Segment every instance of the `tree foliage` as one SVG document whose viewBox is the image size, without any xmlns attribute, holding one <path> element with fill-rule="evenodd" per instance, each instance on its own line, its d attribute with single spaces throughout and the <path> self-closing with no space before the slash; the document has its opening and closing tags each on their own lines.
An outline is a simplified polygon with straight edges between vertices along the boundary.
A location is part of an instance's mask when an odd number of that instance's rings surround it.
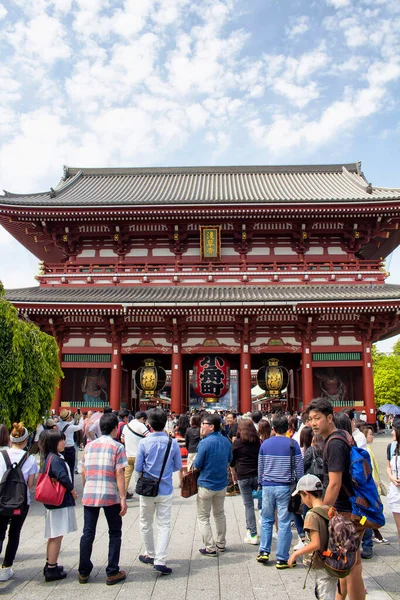
<svg viewBox="0 0 400 600">
<path fill-rule="evenodd" d="M 34 429 L 43 416 L 48 414 L 51 402 L 56 388 L 62 375 L 58 357 L 58 347 L 54 338 L 44 333 L 33 323 L 19 319 L 15 307 L 9 302 L 4 299 L 4 290 L 0 282 L 0 422 L 9 427 L 15 421 L 22 421 L 28 429 Z"/>
<path fill-rule="evenodd" d="M 393 347 L 392 353 L 388 354 L 378 352 L 375 346 L 373 348 L 373 367 L 374 379 L 375 403 L 377 407 L 387 403 L 395 404 L 400 406 L 400 339 Z"/>
</svg>

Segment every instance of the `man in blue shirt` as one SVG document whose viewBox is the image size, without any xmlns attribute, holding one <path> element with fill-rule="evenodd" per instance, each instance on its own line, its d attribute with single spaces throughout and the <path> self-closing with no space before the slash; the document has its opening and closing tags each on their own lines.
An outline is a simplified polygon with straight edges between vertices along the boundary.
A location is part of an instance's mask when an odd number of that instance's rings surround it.
<svg viewBox="0 0 400 600">
<path fill-rule="evenodd" d="M 275 436 L 271 437 L 263 442 L 260 449 L 258 461 L 258 478 L 259 484 L 262 488 L 262 502 L 260 546 L 257 561 L 264 564 L 268 563 L 271 550 L 272 535 L 276 511 L 278 518 L 278 537 L 276 551 L 276 566 L 279 570 L 288 568 L 289 551 L 292 538 L 291 525 L 292 513 L 288 513 L 288 504 L 290 496 L 290 484 L 304 475 L 304 469 L 303 460 L 300 448 L 297 442 L 287 437 L 288 425 L 288 419 L 284 416 L 276 416 L 271 423 Z"/>
<path fill-rule="evenodd" d="M 200 475 L 198 479 L 197 510 L 197 518 L 204 545 L 199 551 L 204 556 L 217 557 L 217 551 L 224 552 L 226 543 L 226 521 L 224 506 L 228 477 L 227 472 L 228 466 L 232 459 L 232 446 L 230 441 L 221 434 L 220 427 L 221 423 L 218 414 L 203 416 L 201 432 L 203 438 L 199 443 L 196 457 L 193 467 L 200 469 Z M 216 543 L 213 536 L 210 521 L 211 510 L 212 508 L 216 529 Z"/>
<path fill-rule="evenodd" d="M 160 483 L 158 495 L 154 497 L 140 496 L 140 522 L 142 537 L 145 548 L 145 555 L 139 555 L 139 560 L 144 563 L 154 565 L 153 570 L 164 575 L 172 574 L 172 569 L 166 566 L 166 559 L 169 541 L 171 518 L 171 512 L 173 496 L 172 477 L 174 471 L 180 471 L 180 482 L 182 477 L 182 462 L 179 447 L 176 440 L 172 440 L 170 451 Z M 162 408 L 154 408 L 148 412 L 148 421 L 154 432 L 141 439 L 139 443 L 135 465 L 135 470 L 147 477 L 159 479 L 168 444 L 170 438 L 164 431 L 168 416 Z M 158 529 L 157 548 L 154 543 L 153 526 L 154 513 L 156 513 Z"/>
</svg>

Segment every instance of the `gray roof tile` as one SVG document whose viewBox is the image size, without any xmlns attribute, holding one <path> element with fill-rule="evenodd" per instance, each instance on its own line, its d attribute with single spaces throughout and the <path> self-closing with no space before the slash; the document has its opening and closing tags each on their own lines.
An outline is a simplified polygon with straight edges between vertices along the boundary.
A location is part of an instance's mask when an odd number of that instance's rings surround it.
<svg viewBox="0 0 400 600">
<path fill-rule="evenodd" d="M 166 304 L 183 305 L 189 303 L 209 303 L 217 305 L 221 303 L 227 303 L 231 305 L 246 303 L 274 303 L 348 301 L 400 301 L 400 285 L 334 285 L 316 286 L 312 285 L 286 286 L 280 285 L 262 286 L 243 286 L 215 287 L 211 286 L 163 287 L 89 287 L 82 288 L 62 287 L 38 287 L 8 290 L 6 292 L 7 299 L 17 304 L 32 304 L 39 303 L 56 305 L 68 303 L 84 305 L 99 304 L 109 305 L 122 304 L 153 304 L 161 306 Z"/>
<path fill-rule="evenodd" d="M 208 205 L 226 203 L 260 204 L 264 203 L 353 202 L 359 201 L 374 202 L 381 200 L 400 200 L 400 190 L 375 187 L 368 194 L 366 180 L 361 172 L 359 163 L 340 165 L 265 166 L 231 167 L 134 168 L 86 169 L 66 168 L 64 177 L 52 192 L 22 195 L 5 192 L 5 196 L 0 196 L 0 205 L 16 206 L 53 207 L 81 206 L 90 207 L 165 205 Z"/>
</svg>

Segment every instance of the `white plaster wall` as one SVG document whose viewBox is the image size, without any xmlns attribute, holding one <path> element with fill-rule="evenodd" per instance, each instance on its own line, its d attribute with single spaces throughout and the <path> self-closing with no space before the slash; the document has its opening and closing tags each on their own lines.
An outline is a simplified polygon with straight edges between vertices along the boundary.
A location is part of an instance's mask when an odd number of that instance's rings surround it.
<svg viewBox="0 0 400 600">
<path fill-rule="evenodd" d="M 81 253 L 77 255 L 77 258 L 94 257 L 96 252 L 94 249 L 83 249 Z"/>
<path fill-rule="evenodd" d="M 308 255 L 321 255 L 324 253 L 324 249 L 321 247 L 311 247 L 303 254 Z"/>
<path fill-rule="evenodd" d="M 183 256 L 197 256 L 197 258 L 200 254 L 200 249 L 198 248 L 189 248 L 185 251 L 187 252 L 182 253 Z"/>
<path fill-rule="evenodd" d="M 148 256 L 148 249 L 144 248 L 132 248 L 131 251 L 125 256 L 139 257 Z"/>
<path fill-rule="evenodd" d="M 85 343 L 85 339 L 83 338 L 71 338 L 68 342 L 64 343 L 63 344 L 63 350 L 64 348 L 75 347 L 84 347 Z"/>
<path fill-rule="evenodd" d="M 333 255 L 346 255 L 348 254 L 339 247 L 340 246 L 334 247 L 336 246 L 332 246 L 327 248 L 328 254 Z"/>
<path fill-rule="evenodd" d="M 268 247 L 253 247 L 248 253 L 248 255 L 253 256 L 258 256 L 256 255 L 265 256 L 270 255 L 270 248 Z"/>
<path fill-rule="evenodd" d="M 160 257 L 169 256 L 174 256 L 174 253 L 168 248 L 153 248 L 152 252 L 153 256 L 162 256 Z"/>
<path fill-rule="evenodd" d="M 341 345 L 362 346 L 362 343 L 359 341 L 353 336 L 339 336 L 338 341 L 340 346 Z"/>
<path fill-rule="evenodd" d="M 320 336 L 319 338 L 318 336 L 314 342 L 312 342 L 312 346 L 330 346 L 334 345 L 334 340 L 333 336 Z"/>
<path fill-rule="evenodd" d="M 111 347 L 112 345 L 111 343 L 107 342 L 107 340 L 103 338 L 91 338 L 89 341 L 90 348 L 91 347 Z"/>
<path fill-rule="evenodd" d="M 295 256 L 298 254 L 290 248 L 288 247 L 275 247 L 274 250 L 274 254 L 277 255 L 282 255 Z"/>
<path fill-rule="evenodd" d="M 238 256 L 238 252 L 233 248 L 227 247 L 222 247 L 221 251 L 221 255 L 224 256 Z"/>
<path fill-rule="evenodd" d="M 104 248 L 106 249 L 100 249 L 99 254 L 102 257 L 113 257 L 117 256 L 117 254 L 114 250 L 109 248 Z"/>
</svg>

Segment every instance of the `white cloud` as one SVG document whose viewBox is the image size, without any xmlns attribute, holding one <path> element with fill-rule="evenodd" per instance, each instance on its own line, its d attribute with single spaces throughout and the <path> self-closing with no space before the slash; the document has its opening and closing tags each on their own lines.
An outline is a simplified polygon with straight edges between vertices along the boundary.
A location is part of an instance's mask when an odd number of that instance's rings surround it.
<svg viewBox="0 0 400 600">
<path fill-rule="evenodd" d="M 4 19 L 6 16 L 8 12 L 7 10 L 1 2 L 0 5 L 0 20 Z"/>
<path fill-rule="evenodd" d="M 295 38 L 304 34 L 309 30 L 310 26 L 310 17 L 303 15 L 305 16 L 300 16 L 293 20 L 290 26 L 285 28 L 286 35 L 291 39 Z"/>
<path fill-rule="evenodd" d="M 350 0 L 327 0 L 327 2 L 328 6 L 332 6 L 337 9 L 345 7 L 350 5 Z"/>
</svg>

